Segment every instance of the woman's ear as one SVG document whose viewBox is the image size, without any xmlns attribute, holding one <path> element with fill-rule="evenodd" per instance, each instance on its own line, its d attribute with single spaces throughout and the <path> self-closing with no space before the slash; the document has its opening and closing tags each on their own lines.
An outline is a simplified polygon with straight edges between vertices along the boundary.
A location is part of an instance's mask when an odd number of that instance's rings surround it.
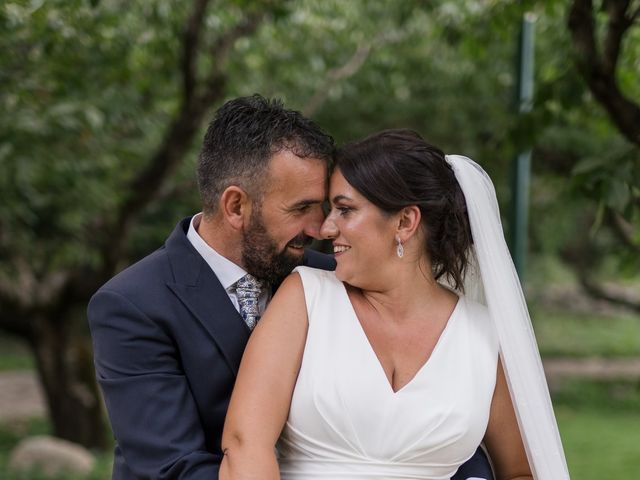
<svg viewBox="0 0 640 480">
<path fill-rule="evenodd" d="M 402 243 L 406 242 L 416 234 L 421 224 L 421 212 L 417 205 L 412 205 L 403 208 L 399 213 L 396 236 Z"/>
<path fill-rule="evenodd" d="M 250 219 L 251 213 L 251 202 L 249 197 L 245 191 L 238 186 L 233 185 L 226 188 L 221 195 L 220 200 L 220 210 L 227 223 L 233 228 L 237 230 L 241 230 L 245 224 Z"/>
</svg>

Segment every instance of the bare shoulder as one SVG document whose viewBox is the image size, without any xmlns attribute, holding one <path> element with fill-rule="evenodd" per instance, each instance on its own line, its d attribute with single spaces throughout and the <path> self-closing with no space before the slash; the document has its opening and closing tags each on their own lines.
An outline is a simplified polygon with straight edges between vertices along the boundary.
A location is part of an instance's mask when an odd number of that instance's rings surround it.
<svg viewBox="0 0 640 480">
<path fill-rule="evenodd" d="M 283 282 L 278 289 L 270 303 L 261 322 L 266 318 L 268 324 L 274 317 L 279 319 L 280 324 L 286 321 L 281 317 L 301 320 L 306 327 L 309 323 L 311 312 L 315 312 L 335 294 L 337 288 L 344 288 L 341 282 L 335 277 L 335 272 L 303 266 L 295 269 Z"/>
<path fill-rule="evenodd" d="M 294 271 L 286 277 L 277 290 L 270 304 L 270 308 L 275 302 L 292 302 L 299 301 L 301 298 L 304 302 L 304 288 L 302 279 L 300 273 Z"/>
<path fill-rule="evenodd" d="M 269 359 L 278 359 L 278 362 L 284 362 L 288 365 L 299 365 L 306 338 L 308 326 L 307 312 L 301 278 L 298 274 L 292 273 L 282 283 L 259 321 L 250 337 L 242 360 L 242 364 L 253 362 L 255 357 L 255 365 L 262 365 Z M 263 371 L 261 366 L 257 371 Z"/>
<path fill-rule="evenodd" d="M 301 322 L 306 324 L 307 315 L 303 283 L 300 274 L 294 272 L 287 276 L 277 290 L 262 318 L 258 324 L 288 324 L 292 322 L 299 323 Z"/>
<path fill-rule="evenodd" d="M 326 287 L 330 285 L 341 285 L 341 282 L 335 277 L 335 272 L 306 266 L 299 266 L 285 279 L 278 289 L 272 301 L 280 301 L 281 297 L 289 301 L 296 301 L 304 303 L 306 299 L 308 303 Z"/>
</svg>

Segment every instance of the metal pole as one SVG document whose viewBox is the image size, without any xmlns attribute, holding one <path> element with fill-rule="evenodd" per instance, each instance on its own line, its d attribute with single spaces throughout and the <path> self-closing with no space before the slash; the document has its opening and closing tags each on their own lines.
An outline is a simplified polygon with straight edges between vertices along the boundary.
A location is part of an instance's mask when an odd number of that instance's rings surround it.
<svg viewBox="0 0 640 480">
<path fill-rule="evenodd" d="M 510 246 L 515 266 L 521 279 L 524 279 L 527 248 L 530 181 L 531 171 L 531 149 L 519 152 L 514 159 L 512 170 L 512 189 L 510 228 Z M 526 13 L 522 19 L 519 41 L 519 50 L 517 68 L 517 98 L 516 105 L 518 114 L 529 113 L 532 108 L 534 85 L 534 14 Z"/>
</svg>

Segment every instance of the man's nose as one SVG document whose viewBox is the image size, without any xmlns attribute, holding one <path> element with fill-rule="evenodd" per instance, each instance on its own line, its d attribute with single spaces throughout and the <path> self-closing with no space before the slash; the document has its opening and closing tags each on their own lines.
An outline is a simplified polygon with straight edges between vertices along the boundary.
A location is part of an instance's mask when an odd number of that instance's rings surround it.
<svg viewBox="0 0 640 480">
<path fill-rule="evenodd" d="M 314 238 L 319 240 L 323 238 L 320 232 L 321 226 L 324 220 L 324 213 L 320 205 L 316 207 L 318 208 L 314 208 L 312 213 L 310 211 L 310 216 L 306 224 L 304 231 L 306 235 Z"/>
</svg>

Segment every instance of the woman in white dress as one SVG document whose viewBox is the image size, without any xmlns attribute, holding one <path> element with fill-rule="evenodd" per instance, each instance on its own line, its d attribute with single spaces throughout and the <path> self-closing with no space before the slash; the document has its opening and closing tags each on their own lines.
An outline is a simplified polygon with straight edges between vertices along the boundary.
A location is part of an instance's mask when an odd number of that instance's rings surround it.
<svg viewBox="0 0 640 480">
<path fill-rule="evenodd" d="M 497 479 L 565 479 L 568 475 L 534 339 L 518 283 L 505 249 L 492 184 L 476 163 L 462 157 L 447 156 L 412 131 L 390 129 L 344 147 L 338 152 L 329 192 L 331 209 L 320 232 L 332 241 L 337 264 L 335 273 L 299 267 L 281 286 L 248 342 L 227 416 L 222 444 L 225 455 L 219 475 L 222 480 L 255 479 L 439 479 L 450 479 L 482 441 L 488 450 Z"/>
</svg>

